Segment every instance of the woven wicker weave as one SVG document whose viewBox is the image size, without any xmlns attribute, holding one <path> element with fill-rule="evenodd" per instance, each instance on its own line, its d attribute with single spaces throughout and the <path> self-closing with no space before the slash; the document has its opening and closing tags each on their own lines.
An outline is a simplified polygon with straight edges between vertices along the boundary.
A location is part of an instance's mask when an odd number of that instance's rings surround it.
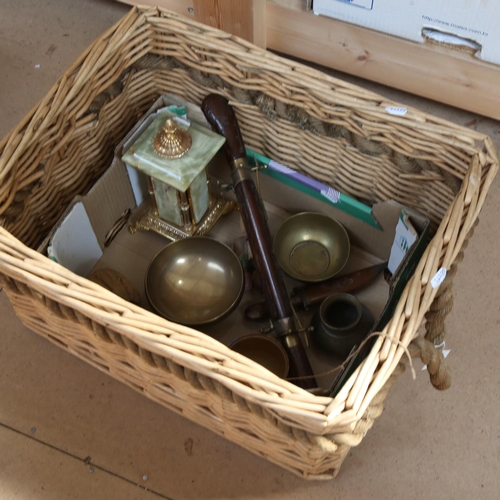
<svg viewBox="0 0 500 500">
<path fill-rule="evenodd" d="M 0 144 L 0 280 L 19 317 L 30 328 L 89 363 L 167 407 L 295 473 L 311 479 L 334 478 L 350 447 L 358 444 L 381 411 L 389 387 L 404 368 L 405 351 L 423 356 L 437 388 L 446 388 L 450 382 L 439 352 L 432 346 L 444 336 L 443 320 L 451 307 L 450 285 L 458 262 L 499 165 L 489 137 L 408 108 L 404 117 L 386 111 L 396 103 L 259 49 L 242 40 L 160 9 L 134 9 L 119 23 L 96 41 L 56 83 L 49 93 Z M 377 339 L 370 355 L 334 399 L 314 396 L 278 378 L 202 333 L 165 321 L 57 265 L 35 250 L 75 195 L 85 193 L 109 166 L 116 145 L 160 94 L 173 93 L 198 104 L 209 91 L 224 94 L 236 110 L 247 146 L 330 184 L 368 204 L 392 198 L 431 218 L 434 235 L 390 322 Z M 449 271 L 442 286 L 433 289 L 430 281 L 440 267 Z M 426 318 L 427 338 L 419 337 L 417 331 Z"/>
</svg>

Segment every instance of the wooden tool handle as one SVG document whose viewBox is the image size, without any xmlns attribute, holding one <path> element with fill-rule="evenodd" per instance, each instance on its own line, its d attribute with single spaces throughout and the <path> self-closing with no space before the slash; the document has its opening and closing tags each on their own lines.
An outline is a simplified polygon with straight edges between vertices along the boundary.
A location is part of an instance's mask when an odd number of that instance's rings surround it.
<svg viewBox="0 0 500 500">
<path fill-rule="evenodd" d="M 293 315 L 288 292 L 278 261 L 273 251 L 271 235 L 267 224 L 265 210 L 253 180 L 247 179 L 235 183 L 234 189 L 240 209 L 240 213 L 243 221 L 256 267 L 262 278 L 262 290 L 266 299 L 272 317 L 285 318 Z"/>
<path fill-rule="evenodd" d="M 206 96 L 202 103 L 202 110 L 214 130 L 226 138 L 225 149 L 232 171 L 234 189 L 257 270 L 262 278 L 262 287 L 273 318 L 276 334 L 287 352 L 290 363 L 290 375 L 297 378 L 296 385 L 306 389 L 312 389 L 317 387 L 315 379 L 304 348 L 299 337 L 285 281 L 272 247 L 272 240 L 268 225 L 264 206 L 252 178 L 250 170 L 247 165 L 245 148 L 241 133 L 234 111 L 224 97 L 214 94 Z"/>
<path fill-rule="evenodd" d="M 229 104 L 227 99 L 220 95 L 214 94 L 210 94 L 204 98 L 201 108 L 207 119 L 212 126 L 213 130 L 226 138 L 225 149 L 230 166 L 235 160 L 246 157 L 245 147 L 241 132 L 233 109 Z"/>
<path fill-rule="evenodd" d="M 352 293 L 361 289 L 369 285 L 383 272 L 387 265 L 387 262 L 379 264 L 362 269 L 338 278 L 332 278 L 321 283 L 306 285 L 294 290 L 290 299 L 292 306 L 296 309 L 306 309 L 320 303 L 327 297 L 336 293 Z M 260 321 L 268 319 L 270 315 L 267 302 L 260 302 L 247 307 L 245 311 L 245 317 L 251 321 Z"/>
</svg>

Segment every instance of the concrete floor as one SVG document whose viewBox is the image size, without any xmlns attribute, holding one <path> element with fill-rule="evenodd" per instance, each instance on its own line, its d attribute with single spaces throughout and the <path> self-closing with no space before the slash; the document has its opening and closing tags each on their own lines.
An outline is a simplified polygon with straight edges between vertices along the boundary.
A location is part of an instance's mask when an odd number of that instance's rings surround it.
<svg viewBox="0 0 500 500">
<path fill-rule="evenodd" d="M 156 497 L 174 499 L 221 498 L 328 499 L 442 499 L 499 499 L 500 430 L 499 425 L 500 376 L 498 331 L 500 322 L 500 290 L 496 288 L 500 275 L 499 228 L 499 179 L 494 184 L 481 215 L 481 221 L 456 278 L 454 311 L 447 322 L 449 330 L 447 348 L 452 349 L 448 360 L 453 373 L 453 387 L 442 394 L 431 388 L 426 372 L 419 371 L 415 382 L 409 374 L 402 375 L 388 397 L 386 410 L 358 448 L 352 450 L 335 482 L 311 483 L 299 479 L 152 402 L 45 341 L 21 325 L 3 292 L 0 298 L 0 499 L 143 499 Z M 0 136 L 4 136 L 20 120 L 91 41 L 122 16 L 128 8 L 112 1 L 24 0 L 0 0 Z M 492 136 L 497 149 L 500 143 L 500 123 L 340 74 L 339 76 L 392 98 L 463 125 L 468 124 Z"/>
</svg>

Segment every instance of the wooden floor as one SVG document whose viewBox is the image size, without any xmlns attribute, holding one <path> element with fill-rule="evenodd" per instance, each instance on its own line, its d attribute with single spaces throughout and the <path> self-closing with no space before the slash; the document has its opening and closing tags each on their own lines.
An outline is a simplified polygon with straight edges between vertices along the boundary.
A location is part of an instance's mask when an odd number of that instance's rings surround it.
<svg viewBox="0 0 500 500">
<path fill-rule="evenodd" d="M 367 499 L 499 499 L 500 432 L 499 428 L 500 392 L 500 344 L 498 335 L 500 320 L 500 226 L 500 186 L 497 178 L 481 215 L 481 221 L 456 278 L 454 311 L 448 321 L 449 335 L 446 347 L 452 350 L 448 358 L 453 374 L 453 387 L 442 394 L 431 388 L 426 372 L 418 370 L 415 382 L 408 373 L 401 376 L 388 398 L 385 412 L 359 447 L 352 450 L 336 481 L 324 483 L 305 482 L 150 401 L 35 335 L 19 323 L 4 293 L 0 292 L 0 493 L 1 500 L 76 499 L 217 499 L 221 498 L 346 500 Z M 0 1 L 0 136 L 5 135 L 48 90 L 55 80 L 92 41 L 128 10 L 124 5 L 104 0 L 47 0 L 41 3 L 27 0 L 4 0 Z M 492 135 L 496 146 L 500 147 L 500 123 L 343 75 L 336 75 L 399 101 Z"/>
</svg>

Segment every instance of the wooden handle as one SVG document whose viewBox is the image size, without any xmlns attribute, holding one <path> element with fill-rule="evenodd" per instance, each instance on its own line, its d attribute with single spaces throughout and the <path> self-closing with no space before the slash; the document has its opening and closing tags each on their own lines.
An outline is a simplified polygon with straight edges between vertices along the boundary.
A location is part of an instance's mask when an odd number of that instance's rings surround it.
<svg viewBox="0 0 500 500">
<path fill-rule="evenodd" d="M 335 293 L 352 293 L 361 289 L 367 286 L 371 283 L 383 272 L 387 265 L 387 262 L 386 262 L 359 270 L 339 278 L 332 278 L 321 283 L 308 285 L 294 289 L 290 301 L 292 305 L 295 309 L 309 308 L 320 303 L 327 297 Z M 245 311 L 245 318 L 251 321 L 261 321 L 270 318 L 270 313 L 267 302 L 262 302 L 248 306 Z"/>
<path fill-rule="evenodd" d="M 293 291 L 293 296 L 298 297 L 303 308 L 307 308 L 320 303 L 327 297 L 336 293 L 352 293 L 364 288 L 373 282 L 383 271 L 387 266 L 387 262 L 368 267 L 338 278 L 332 278 L 321 283 L 308 285 L 298 288 Z"/>
<path fill-rule="evenodd" d="M 246 179 L 237 183 L 234 188 L 240 210 L 240 214 L 244 224 L 256 268 L 263 281 L 262 290 L 264 294 L 273 318 L 285 318 L 293 315 L 288 292 L 282 272 L 272 247 L 272 238 L 266 220 L 265 210 L 255 185 L 252 180 Z"/>
<path fill-rule="evenodd" d="M 304 389 L 308 390 L 317 388 L 318 386 L 312 371 L 310 363 L 305 350 L 298 334 L 293 334 L 281 341 L 287 353 L 290 363 L 289 378 L 296 379 L 291 381 L 296 385 Z M 294 341 L 295 345 L 290 345 L 290 339 Z"/>
<path fill-rule="evenodd" d="M 214 131 L 226 138 L 225 149 L 228 160 L 231 167 L 235 160 L 246 157 L 245 147 L 241 132 L 233 109 L 229 104 L 228 100 L 222 96 L 215 94 L 210 94 L 204 98 L 201 107 L 204 114 L 212 127 Z"/>
</svg>

